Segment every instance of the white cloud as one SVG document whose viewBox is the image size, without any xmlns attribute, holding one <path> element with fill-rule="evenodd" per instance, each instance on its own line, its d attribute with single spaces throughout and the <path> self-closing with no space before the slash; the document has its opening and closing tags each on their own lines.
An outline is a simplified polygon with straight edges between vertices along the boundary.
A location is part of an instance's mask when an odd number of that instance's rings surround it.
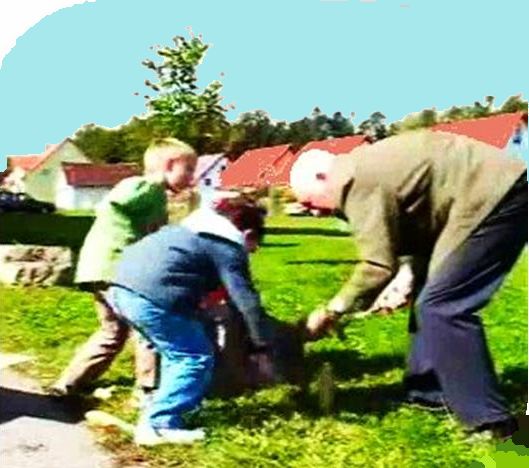
<svg viewBox="0 0 529 468">
<path fill-rule="evenodd" d="M 3 61 L 4 57 L 15 47 L 17 39 L 23 35 L 26 31 L 35 25 L 43 18 L 63 8 L 77 4 L 81 4 L 87 2 L 93 2 L 96 0 L 0 0 L 0 60 Z"/>
</svg>

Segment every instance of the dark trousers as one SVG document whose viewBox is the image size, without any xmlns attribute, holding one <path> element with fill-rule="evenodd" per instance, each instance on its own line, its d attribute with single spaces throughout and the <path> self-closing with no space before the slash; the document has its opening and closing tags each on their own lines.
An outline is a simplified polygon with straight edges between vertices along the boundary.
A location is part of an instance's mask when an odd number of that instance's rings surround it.
<svg viewBox="0 0 529 468">
<path fill-rule="evenodd" d="M 490 354 L 488 350 L 482 323 L 478 313 L 490 300 L 516 261 L 527 242 L 527 176 L 523 175 L 495 209 L 460 247 L 446 260 L 437 273 L 426 282 L 416 302 L 416 313 L 417 327 L 414 334 L 412 348 L 408 363 L 409 371 L 405 381 L 409 395 L 437 402 L 442 401 L 459 416 L 464 423 L 472 427 L 503 420 L 510 417 L 505 401 L 500 393 Z"/>
</svg>

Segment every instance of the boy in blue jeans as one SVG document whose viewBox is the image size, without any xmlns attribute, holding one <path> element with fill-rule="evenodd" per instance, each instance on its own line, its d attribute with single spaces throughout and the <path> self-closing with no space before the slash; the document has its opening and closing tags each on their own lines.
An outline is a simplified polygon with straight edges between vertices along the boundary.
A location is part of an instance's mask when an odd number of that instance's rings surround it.
<svg viewBox="0 0 529 468">
<path fill-rule="evenodd" d="M 248 253 L 255 250 L 263 234 L 264 221 L 262 210 L 253 204 L 223 199 L 214 210 L 206 208 L 198 210 L 178 226 L 165 227 L 125 249 L 107 299 L 116 311 L 154 345 L 161 356 L 161 376 L 158 391 L 154 394 L 151 405 L 144 410 L 135 432 L 135 442 L 140 445 L 155 445 L 165 443 L 185 444 L 204 439 L 204 431 L 200 429 L 188 430 L 183 427 L 182 415 L 199 405 L 210 382 L 213 366 L 213 348 L 198 317 L 200 301 L 210 292 L 223 285 L 236 308 L 242 315 L 247 328 L 251 347 L 267 363 L 271 333 L 267 317 L 262 308 L 259 296 L 254 288 L 249 269 Z"/>
</svg>

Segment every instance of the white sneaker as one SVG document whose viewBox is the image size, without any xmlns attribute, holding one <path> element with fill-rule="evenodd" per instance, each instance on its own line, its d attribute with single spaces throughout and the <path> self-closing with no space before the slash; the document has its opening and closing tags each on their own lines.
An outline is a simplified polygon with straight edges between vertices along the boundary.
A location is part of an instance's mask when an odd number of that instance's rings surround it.
<svg viewBox="0 0 529 468">
<path fill-rule="evenodd" d="M 205 439 L 205 433 L 203 429 L 185 430 L 187 429 L 155 429 L 148 425 L 143 424 L 136 427 L 134 437 L 134 441 L 137 445 L 152 446 L 163 444 L 191 444 Z"/>
<path fill-rule="evenodd" d="M 133 408 L 142 410 L 146 408 L 151 405 L 154 395 L 155 389 L 148 391 L 142 388 L 135 388 L 133 391 L 129 401 L 130 406 Z"/>
</svg>

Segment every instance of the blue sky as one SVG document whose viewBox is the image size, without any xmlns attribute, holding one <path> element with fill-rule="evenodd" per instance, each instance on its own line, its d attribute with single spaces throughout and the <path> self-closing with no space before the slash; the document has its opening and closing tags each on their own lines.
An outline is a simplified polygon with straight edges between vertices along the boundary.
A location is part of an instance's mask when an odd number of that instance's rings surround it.
<svg viewBox="0 0 529 468">
<path fill-rule="evenodd" d="M 126 122 L 130 117 L 144 112 L 145 79 L 152 75 L 140 62 L 153 54 L 149 46 L 169 44 L 174 35 L 185 35 L 188 26 L 213 45 L 199 71 L 200 82 L 204 83 L 220 78 L 224 85 L 225 104 L 235 103 L 236 109 L 228 115 L 232 119 L 242 112 L 263 109 L 277 120 L 295 120 L 309 114 L 316 105 L 329 114 L 335 111 L 355 112 L 357 124 L 379 109 L 392 121 L 428 107 L 447 108 L 453 105 L 469 104 L 489 94 L 496 96 L 498 104 L 514 93 L 528 95 L 525 24 L 529 11 L 527 0 L 378 0 L 369 2 L 358 0 L 98 0 L 62 10 L 44 19 L 24 35 L 4 60 L 0 73 L 0 111 L 2 126 L 0 141 L 0 169 L 5 167 L 5 155 L 41 152 L 47 143 L 56 143 L 71 135 L 83 124 L 92 123 L 111 127 Z"/>
</svg>

